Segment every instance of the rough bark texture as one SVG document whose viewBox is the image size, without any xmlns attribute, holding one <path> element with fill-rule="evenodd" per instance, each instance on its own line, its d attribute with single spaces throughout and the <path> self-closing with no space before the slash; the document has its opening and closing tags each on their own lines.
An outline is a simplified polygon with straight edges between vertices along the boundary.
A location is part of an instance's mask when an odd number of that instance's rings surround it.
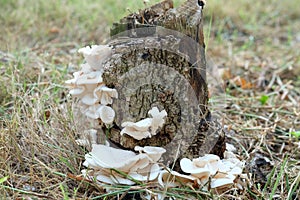
<svg viewBox="0 0 300 200">
<path fill-rule="evenodd" d="M 204 3 L 199 0 L 188 0 L 178 8 L 174 9 L 172 0 L 167 0 L 134 14 L 127 16 L 114 25 L 111 32 L 113 38 L 109 43 L 113 48 L 113 54 L 106 64 L 103 76 L 106 85 L 117 89 L 120 97 L 111 105 L 116 112 L 116 119 L 114 124 L 107 133 L 108 139 L 117 146 L 127 149 L 132 149 L 136 146 L 161 146 L 166 148 L 167 152 L 164 156 L 165 163 L 172 163 L 179 153 L 179 158 L 183 156 L 193 158 L 206 153 L 213 153 L 222 157 L 225 147 L 224 139 L 225 137 L 220 125 L 211 117 L 208 107 L 208 91 L 206 81 L 206 71 L 205 48 L 202 25 L 202 10 Z M 125 121 L 135 122 L 148 117 L 147 113 L 154 106 L 167 111 L 168 115 L 164 125 L 155 136 L 138 141 L 127 135 L 120 136 L 121 123 Z"/>
</svg>

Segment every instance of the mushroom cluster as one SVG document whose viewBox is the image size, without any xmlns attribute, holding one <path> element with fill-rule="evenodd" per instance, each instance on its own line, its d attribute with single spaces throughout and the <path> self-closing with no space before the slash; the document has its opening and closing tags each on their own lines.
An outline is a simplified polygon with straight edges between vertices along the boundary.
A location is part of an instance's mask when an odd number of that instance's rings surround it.
<svg viewBox="0 0 300 200">
<path fill-rule="evenodd" d="M 224 156 L 226 157 L 222 160 L 217 156 L 212 154 L 206 154 L 205 156 L 197 158 L 192 160 L 184 158 L 180 161 L 180 165 L 183 172 L 188 173 L 193 177 L 197 177 L 197 183 L 202 186 L 207 185 L 210 179 L 210 188 L 218 188 L 227 187 L 233 185 L 236 178 L 241 175 L 244 167 L 244 162 L 243 162 L 236 158 L 234 154 L 230 152 L 226 152 Z"/>
<path fill-rule="evenodd" d="M 85 156 L 85 161 L 83 165 L 88 168 L 88 170 L 83 170 L 82 174 L 93 180 L 97 180 L 99 184 L 114 184 L 133 185 L 139 182 L 156 181 L 163 187 L 176 187 L 182 185 L 191 185 L 195 186 L 195 184 L 205 190 L 213 189 L 220 190 L 230 188 L 234 186 L 239 189 L 243 189 L 243 180 L 238 178 L 247 179 L 246 175 L 242 173 L 244 166 L 244 162 L 241 161 L 231 152 L 226 151 L 224 155 L 225 159 L 221 159 L 217 156 L 212 154 L 206 154 L 205 156 L 190 160 L 191 159 L 183 158 L 180 162 L 181 170 L 187 174 L 182 174 L 167 168 L 160 167 L 158 162 L 162 155 L 166 151 L 164 148 L 147 146 L 143 147 L 136 146 L 135 151 L 139 153 L 137 154 L 131 151 L 118 149 L 103 145 L 93 144 L 91 152 Z"/>
<path fill-rule="evenodd" d="M 83 54 L 86 62 L 81 65 L 81 70 L 73 74 L 74 78 L 65 82 L 67 86 L 70 90 L 69 93 L 73 96 L 79 98 L 81 103 L 81 108 L 84 114 L 89 117 L 93 119 L 101 119 L 102 122 L 106 124 L 110 124 L 114 121 L 115 114 L 114 110 L 107 105 L 112 104 L 113 98 L 118 98 L 118 94 L 116 90 L 111 88 L 106 87 L 102 80 L 103 66 L 104 63 L 112 53 L 112 48 L 106 45 L 92 45 L 91 47 L 87 46 L 78 50 L 78 52 Z"/>
<path fill-rule="evenodd" d="M 241 181 L 237 181 L 238 177 L 247 177 L 242 173 L 244 166 L 244 162 L 240 161 L 232 152 L 225 152 L 225 157 L 222 161 L 218 156 L 211 154 L 206 154 L 205 156 L 197 158 L 192 160 L 184 158 L 180 161 L 180 165 L 183 172 L 184 172 L 190 175 L 184 175 L 172 170 L 168 169 L 161 172 L 158 178 L 158 182 L 163 186 L 171 187 L 175 187 L 183 184 L 186 185 L 194 185 L 195 183 L 204 189 L 208 190 L 208 188 L 220 190 L 219 189 L 229 188 L 234 185 L 238 188 L 242 189 Z"/>
<path fill-rule="evenodd" d="M 141 120 L 137 122 L 123 122 L 122 125 L 124 127 L 120 133 L 121 135 L 126 134 L 134 138 L 135 139 L 140 140 L 156 135 L 158 129 L 162 127 L 165 122 L 165 117 L 167 116 L 167 112 L 165 110 L 159 111 L 158 107 L 154 107 L 147 113 L 153 118 L 148 118 Z"/>
<path fill-rule="evenodd" d="M 118 149 L 103 145 L 94 144 L 90 153 L 85 155 L 85 162 L 82 164 L 91 170 L 83 170 L 82 173 L 90 178 L 95 177 L 99 183 L 133 185 L 140 181 L 151 181 L 157 178 L 161 170 L 160 166 L 157 162 L 161 156 L 166 150 L 160 147 L 149 147 L 151 146 L 141 147 L 138 146 L 134 149 L 140 153 L 137 154 L 131 151 L 124 150 Z"/>
<path fill-rule="evenodd" d="M 93 180 L 97 180 L 99 184 L 116 184 L 133 185 L 139 182 L 156 181 L 163 187 L 176 187 L 182 185 L 196 184 L 207 190 L 211 188 L 216 190 L 233 186 L 234 185 L 241 189 L 243 184 L 238 177 L 247 177 L 242 174 L 244 163 L 235 156 L 233 146 L 227 145 L 227 150 L 224 154 L 225 159 L 220 159 L 218 156 L 210 154 L 194 159 L 183 158 L 180 162 L 181 169 L 185 174 L 179 173 L 168 168 L 163 168 L 158 164 L 162 154 L 166 152 L 165 148 L 146 146 L 145 147 L 135 146 L 135 152 L 110 147 L 108 142 L 107 145 L 97 144 L 97 130 L 92 129 L 83 133 L 86 138 L 75 140 L 79 145 L 88 146 L 92 146 L 91 152 L 85 155 L 85 161 L 83 164 L 87 169 L 82 170 L 82 174 Z M 118 98 L 118 93 L 116 89 L 108 88 L 104 83 L 102 78 L 104 62 L 112 55 L 112 48 L 106 45 L 94 45 L 90 47 L 81 48 L 78 52 L 83 54 L 86 62 L 81 65 L 81 70 L 73 74 L 74 78 L 65 82 L 70 91 L 71 95 L 80 99 L 82 109 L 85 115 L 93 119 L 99 119 L 105 124 L 112 124 L 115 117 L 115 112 L 110 106 L 113 102 L 113 98 Z M 121 135 L 125 134 L 130 136 L 137 140 L 141 140 L 156 135 L 159 129 L 163 127 L 167 113 L 165 110 L 159 111 L 158 107 L 154 107 L 148 112 L 149 118 L 143 119 L 137 122 L 131 122 L 127 121 L 122 123 Z"/>
</svg>

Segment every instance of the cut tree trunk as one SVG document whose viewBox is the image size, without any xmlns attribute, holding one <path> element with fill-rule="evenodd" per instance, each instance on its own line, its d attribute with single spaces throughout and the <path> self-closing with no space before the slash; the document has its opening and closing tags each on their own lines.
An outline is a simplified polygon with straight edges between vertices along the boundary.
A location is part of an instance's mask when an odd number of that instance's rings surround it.
<svg viewBox="0 0 300 200">
<path fill-rule="evenodd" d="M 167 0 L 162 2 L 121 19 L 119 23 L 115 23 L 111 31 L 112 40 L 108 43 L 113 47 L 113 56 L 106 62 L 103 76 L 103 80 L 108 87 L 116 88 L 119 94 L 119 98 L 115 100 L 112 106 L 116 113 L 116 118 L 114 124 L 106 130 L 106 137 L 114 144 L 121 148 L 133 150 L 135 146 L 160 146 L 167 149 L 167 153 L 163 156 L 163 160 L 167 165 L 182 157 L 195 158 L 208 153 L 218 154 L 221 158 L 225 149 L 225 136 L 219 123 L 212 117 L 208 108 L 208 90 L 206 80 L 206 71 L 205 48 L 202 24 L 202 10 L 205 4 L 200 0 L 188 0 L 177 8 L 173 8 L 173 1 Z M 168 114 L 164 126 L 151 138 L 137 140 L 127 135 L 120 135 L 122 121 L 129 121 L 136 122 L 148 117 L 147 112 L 155 106 L 160 110 L 165 109 Z"/>
</svg>

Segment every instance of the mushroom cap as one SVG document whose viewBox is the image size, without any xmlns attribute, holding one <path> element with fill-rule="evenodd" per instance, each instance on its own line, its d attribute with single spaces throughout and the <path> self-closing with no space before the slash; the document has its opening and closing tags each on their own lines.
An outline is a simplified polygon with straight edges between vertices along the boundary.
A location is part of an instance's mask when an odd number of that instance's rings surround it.
<svg viewBox="0 0 300 200">
<path fill-rule="evenodd" d="M 124 127 L 131 127 L 136 130 L 139 131 L 148 131 L 150 126 L 151 126 L 152 120 L 151 118 L 147 118 L 145 119 L 144 119 L 134 123 L 135 122 L 123 122 L 121 125 Z"/>
<path fill-rule="evenodd" d="M 94 71 L 88 63 L 84 63 L 80 65 L 81 67 L 81 72 L 83 72 L 85 74 L 89 73 L 93 71 Z"/>
<path fill-rule="evenodd" d="M 117 172 L 109 170 L 104 169 L 102 170 L 103 169 L 95 171 L 91 170 L 87 171 L 88 170 L 83 170 L 81 171 L 84 176 L 87 176 L 88 179 L 94 180 L 94 176 L 98 182 L 99 185 L 105 186 L 105 184 L 112 184 L 110 185 L 118 184 L 129 185 L 133 185 L 136 183 L 128 179 L 124 178 Z M 93 175 L 90 175 L 91 174 Z"/>
<path fill-rule="evenodd" d="M 243 169 L 237 166 L 238 167 L 235 167 L 229 171 L 230 174 L 237 175 L 241 175 L 243 171 Z"/>
<path fill-rule="evenodd" d="M 79 49 L 78 52 L 81 53 L 82 53 L 86 61 L 91 67 L 93 70 L 97 70 L 98 71 L 102 70 L 102 65 L 105 60 L 112 54 L 112 48 L 106 45 L 92 45 L 90 48 L 89 46 Z"/>
<path fill-rule="evenodd" d="M 220 157 L 216 155 L 212 154 L 205 154 L 204 156 L 199 158 L 200 159 L 207 160 L 210 164 L 212 162 L 216 162 L 220 160 Z"/>
<path fill-rule="evenodd" d="M 105 106 L 101 106 L 100 111 L 100 119 L 101 119 L 103 123 L 108 124 L 112 124 L 114 120 L 115 116 L 115 112 L 111 107 Z"/>
<path fill-rule="evenodd" d="M 99 174 L 96 176 L 96 180 L 101 182 L 102 183 L 111 184 L 115 184 L 115 181 L 112 180 L 111 177 L 103 174 Z"/>
<path fill-rule="evenodd" d="M 116 173 L 111 174 L 110 177 L 113 182 L 113 184 L 117 184 L 128 185 L 132 185 L 136 184 L 135 182 L 124 177 L 121 177 L 121 175 L 115 172 Z"/>
<path fill-rule="evenodd" d="M 140 154 L 136 155 L 134 152 L 125 150 L 118 149 L 103 145 L 93 144 L 92 147 L 92 152 L 89 152 L 91 153 L 85 155 L 86 160 L 83 164 L 87 167 L 91 167 L 97 169 L 103 168 L 110 169 L 112 168 L 117 169 L 124 172 L 129 172 L 133 168 L 137 170 L 137 169 L 141 169 L 148 165 L 149 165 L 150 162 L 148 156 L 144 154 Z"/>
<path fill-rule="evenodd" d="M 131 171 L 128 175 L 135 179 L 135 180 L 142 181 L 151 181 L 157 178 L 161 170 L 158 164 L 156 163 L 154 164 L 148 165 L 148 166 L 142 169 L 132 172 Z"/>
<path fill-rule="evenodd" d="M 93 105 L 97 103 L 98 99 L 96 98 L 91 94 L 87 94 L 83 96 L 81 100 L 82 103 L 88 105 Z"/>
<path fill-rule="evenodd" d="M 121 135 L 126 134 L 134 138 L 134 139 L 141 140 L 148 137 L 151 137 L 151 133 L 148 131 L 151 124 L 152 120 L 151 118 L 147 118 L 140 121 L 133 123 L 135 122 L 123 122 L 122 125 L 124 128 L 122 129 L 120 133 Z"/>
<path fill-rule="evenodd" d="M 203 171 L 203 172 L 195 174 L 191 174 L 192 176 L 198 178 L 199 181 L 198 182 L 199 184 L 204 185 L 209 181 L 209 178 L 211 175 L 210 171 Z"/>
<path fill-rule="evenodd" d="M 122 126 L 126 128 L 122 129 L 121 134 L 122 135 L 125 133 L 134 138 L 138 140 L 141 140 L 153 136 L 151 135 L 156 135 L 156 130 L 164 124 L 164 119 L 163 119 L 166 115 L 166 111 L 164 110 L 160 112 L 159 111 L 157 107 L 153 107 L 148 113 L 154 117 L 152 118 L 148 118 L 141 120 L 137 122 L 124 122 L 123 121 Z"/>
<path fill-rule="evenodd" d="M 132 127 L 126 127 L 122 129 L 120 133 L 121 135 L 126 134 L 132 137 L 137 140 L 141 140 L 146 138 L 151 137 L 151 133 L 148 131 L 141 131 L 137 130 Z"/>
<path fill-rule="evenodd" d="M 92 119 L 98 119 L 100 116 L 98 109 L 99 110 L 101 106 L 100 104 L 94 104 L 96 105 L 89 106 L 85 105 L 81 105 L 81 107 L 82 113 L 83 113 L 88 117 Z"/>
<path fill-rule="evenodd" d="M 225 173 L 226 173 L 231 169 L 231 163 L 229 163 L 230 165 L 228 165 L 228 164 L 223 161 L 225 160 L 219 160 L 221 161 L 217 162 L 216 167 L 218 172 Z"/>
<path fill-rule="evenodd" d="M 69 95 L 70 94 L 75 97 L 79 97 L 82 96 L 83 92 L 84 94 L 85 88 L 84 86 L 78 86 L 74 88 L 69 91 Z"/>
<path fill-rule="evenodd" d="M 108 86 L 102 85 L 98 87 L 94 90 L 94 97 L 98 99 L 100 99 L 100 103 L 103 105 L 113 104 L 111 103 L 113 102 L 112 98 L 118 98 L 118 94 L 116 89 L 112 89 L 107 87 Z"/>
<path fill-rule="evenodd" d="M 234 183 L 233 181 L 235 180 L 228 178 L 216 178 L 218 179 L 213 178 L 211 181 L 211 188 L 220 188 L 227 187 L 233 184 Z"/>
<path fill-rule="evenodd" d="M 65 82 L 66 85 L 69 86 L 71 85 L 72 87 L 75 83 L 76 85 L 76 83 L 80 77 L 81 76 L 85 73 L 81 71 L 78 71 L 73 73 L 74 78 L 66 81 Z"/>
<path fill-rule="evenodd" d="M 153 107 L 152 109 L 148 111 L 148 114 L 152 116 L 152 118 L 157 118 L 162 119 L 167 116 L 167 112 L 165 110 L 159 111 L 160 110 L 156 107 Z"/>
<path fill-rule="evenodd" d="M 161 186 L 166 187 L 176 187 L 181 185 L 182 184 L 193 183 L 197 178 L 192 176 L 186 175 L 181 174 L 175 171 L 168 169 L 169 170 L 165 170 L 161 171 L 158 177 L 158 182 Z"/>
<path fill-rule="evenodd" d="M 87 116 L 90 118 L 95 119 L 101 119 L 103 123 L 107 124 L 111 124 L 114 120 L 115 114 L 115 112 L 111 107 L 102 105 L 100 104 L 94 104 L 96 105 L 87 106 L 83 105 L 82 108 L 82 112 Z"/>
<path fill-rule="evenodd" d="M 78 77 L 77 81 L 75 82 L 77 85 L 94 84 L 102 83 L 103 81 L 102 77 L 102 73 L 99 71 L 94 71 L 86 74 L 82 74 L 82 75 Z"/>
<path fill-rule="evenodd" d="M 217 171 L 221 170 L 220 169 L 220 165 L 221 161 L 217 161 L 219 162 L 212 162 L 207 164 L 206 166 L 209 170 L 211 175 L 213 175 L 217 173 Z"/>
<path fill-rule="evenodd" d="M 205 165 L 200 167 L 196 166 L 190 159 L 184 158 L 180 160 L 180 166 L 183 172 L 192 174 L 196 174 L 201 175 L 201 174 L 206 175 L 204 174 L 210 173 L 210 171 Z"/>
<path fill-rule="evenodd" d="M 154 162 L 156 162 L 161 158 L 162 154 L 166 152 L 166 150 L 164 148 L 160 147 L 147 146 L 143 147 L 137 146 L 133 149 L 136 151 L 142 152 L 142 151 L 146 153 L 152 160 Z"/>
<path fill-rule="evenodd" d="M 151 122 L 152 135 L 156 135 L 156 132 L 159 127 L 162 127 L 165 122 L 165 119 L 163 119 L 167 116 L 167 112 L 165 110 L 159 111 L 159 109 L 157 107 L 153 107 L 152 109 L 148 111 L 148 114 L 152 116 L 152 124 Z"/>
<path fill-rule="evenodd" d="M 104 145 L 92 144 L 92 152 L 85 155 L 86 161 L 82 164 L 85 166 L 93 169 L 92 173 L 96 176 L 98 181 L 111 184 L 120 184 L 131 185 L 135 184 L 135 182 L 124 177 L 116 171 L 110 169 L 115 169 L 123 172 L 128 174 L 132 178 L 138 181 L 151 181 L 157 178 L 161 170 L 161 169 L 157 163 L 152 163 L 152 161 L 147 154 L 143 153 L 137 155 L 131 151 L 123 150 L 110 147 Z M 83 173 L 88 174 L 85 169 Z"/>
</svg>

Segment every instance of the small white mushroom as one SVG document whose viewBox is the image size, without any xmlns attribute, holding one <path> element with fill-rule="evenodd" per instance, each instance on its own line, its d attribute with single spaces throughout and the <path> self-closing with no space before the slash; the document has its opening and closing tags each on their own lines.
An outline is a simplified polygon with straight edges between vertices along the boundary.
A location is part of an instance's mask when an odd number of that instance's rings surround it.
<svg viewBox="0 0 300 200">
<path fill-rule="evenodd" d="M 156 163 L 154 164 L 148 165 L 148 166 L 142 169 L 136 170 L 138 171 L 130 172 L 128 175 L 134 179 L 140 181 L 151 181 L 157 178 L 161 170 L 158 164 Z"/>
<path fill-rule="evenodd" d="M 142 131 L 147 131 L 151 125 L 152 121 L 152 119 L 151 118 L 147 118 L 145 119 L 144 119 L 134 123 L 132 122 L 126 122 L 122 123 L 122 126 L 129 126 L 137 130 Z"/>
<path fill-rule="evenodd" d="M 115 115 L 115 111 L 110 107 L 99 104 L 97 104 L 90 106 L 86 106 L 84 110 L 84 107 L 82 112 L 87 116 L 93 119 L 101 119 L 102 122 L 106 124 L 110 124 L 113 122 Z"/>
<path fill-rule="evenodd" d="M 112 98 L 118 98 L 118 94 L 116 89 L 112 89 L 105 86 L 106 85 L 102 85 L 98 87 L 94 90 L 94 97 L 98 99 L 100 99 L 100 103 L 103 105 L 113 104 L 111 103 L 113 102 Z"/>
<path fill-rule="evenodd" d="M 136 155 L 134 152 L 125 150 L 118 149 L 111 147 L 110 147 L 103 145 L 94 144 L 93 146 L 92 144 L 92 152 L 89 152 L 91 153 L 85 155 L 86 161 L 84 162 L 84 166 L 88 167 L 97 168 L 108 168 L 106 169 L 114 168 L 120 170 L 124 172 L 129 172 L 134 165 L 137 170 L 140 166 L 141 168 L 148 165 L 150 163 L 149 160 L 148 156 L 144 154 L 140 154 Z M 139 164 L 139 166 L 136 165 Z"/>
<path fill-rule="evenodd" d="M 151 118 L 147 118 L 145 119 L 144 119 L 135 123 L 133 122 L 123 122 L 122 125 L 124 127 L 121 131 L 120 135 L 126 134 L 134 138 L 134 139 L 141 140 L 145 138 L 151 137 L 151 133 L 149 131 L 150 126 L 152 122 L 152 120 Z"/>
<path fill-rule="evenodd" d="M 154 107 L 147 113 L 153 117 L 151 118 L 147 118 L 134 123 L 135 122 L 123 122 L 122 125 L 124 127 L 121 132 L 121 135 L 126 134 L 138 140 L 141 140 L 153 136 L 151 135 L 156 135 L 156 131 L 157 131 L 159 127 L 162 127 L 165 121 L 164 119 L 167 115 L 166 111 L 164 110 L 160 112 L 157 107 Z"/>
<path fill-rule="evenodd" d="M 212 189 L 217 188 L 222 188 L 227 187 L 233 185 L 233 181 L 234 181 L 233 179 L 225 178 L 216 178 L 218 179 L 213 178 L 211 181 L 211 184 L 210 185 Z"/>
<path fill-rule="evenodd" d="M 98 86 L 102 84 L 102 74 L 98 72 L 91 72 L 87 74 L 83 74 L 85 73 L 81 72 L 76 72 L 73 74 L 74 78 L 65 82 L 67 87 L 71 89 L 69 93 L 74 96 L 80 98 L 84 98 L 83 102 L 88 105 L 90 105 L 92 101 L 93 102 L 94 102 L 98 101 L 92 96 L 94 91 Z"/>
<path fill-rule="evenodd" d="M 82 73 L 87 74 L 93 71 L 94 71 L 88 63 L 82 63 L 84 64 L 80 64 L 81 68 L 81 72 L 84 72 Z"/>
<path fill-rule="evenodd" d="M 92 105 L 94 106 L 89 106 L 82 104 L 80 108 L 81 108 L 81 112 L 87 116 L 88 117 L 92 119 L 97 119 L 101 116 L 100 115 L 98 111 L 98 109 L 103 105 L 98 104 Z"/>
<path fill-rule="evenodd" d="M 92 105 L 91 102 L 95 102 L 94 97 L 90 95 L 92 95 L 94 90 L 97 86 L 97 84 L 79 85 L 73 84 L 75 85 L 70 85 L 68 86 L 70 90 L 69 93 L 73 96 L 81 99 L 81 102 L 87 105 Z M 82 101 L 83 97 L 85 99 L 84 102 Z"/>
<path fill-rule="evenodd" d="M 243 170 L 243 169 L 237 166 L 238 167 L 235 167 L 228 172 L 229 173 L 234 175 L 238 175 L 242 174 Z"/>
<path fill-rule="evenodd" d="M 85 73 L 81 71 L 77 71 L 79 72 L 74 72 L 73 74 L 74 78 L 66 81 L 65 82 L 66 85 L 69 86 L 73 87 L 76 83 L 80 77 L 81 76 Z"/>
<path fill-rule="evenodd" d="M 133 149 L 136 151 L 139 151 L 140 153 L 144 152 L 151 158 L 153 162 L 156 162 L 161 158 L 162 154 L 166 152 L 166 150 L 164 148 L 160 147 L 147 146 L 143 147 L 137 146 Z"/>
<path fill-rule="evenodd" d="M 176 187 L 182 185 L 182 184 L 185 185 L 189 183 L 191 184 L 194 183 L 195 180 L 197 180 L 197 178 L 192 176 L 186 175 L 181 174 L 175 171 L 168 169 L 169 170 L 165 170 L 161 171 L 158 177 L 158 183 L 163 187 L 168 187 L 166 188 L 172 187 Z"/>
<path fill-rule="evenodd" d="M 148 110 L 148 114 L 151 115 L 153 120 L 152 119 L 151 129 L 151 133 L 152 135 L 156 135 L 156 130 L 157 132 L 158 128 L 161 128 L 165 122 L 165 119 L 163 119 L 167 116 L 167 112 L 165 110 L 159 111 L 160 110 L 156 107 L 153 107 L 149 112 Z"/>
<path fill-rule="evenodd" d="M 81 98 L 81 102 L 84 104 L 91 106 L 96 104 L 99 100 L 96 98 L 90 93 L 85 95 Z"/>
<path fill-rule="evenodd" d="M 90 48 L 89 46 L 79 49 L 78 52 L 81 53 L 82 53 L 86 61 L 91 67 L 93 70 L 102 71 L 102 67 L 103 63 L 112 53 L 112 48 L 106 45 L 92 45 Z"/>
<path fill-rule="evenodd" d="M 106 175 L 99 173 L 97 173 L 96 178 L 96 180 L 100 181 L 101 183 L 112 184 L 112 185 L 115 184 L 115 183 L 116 182 L 111 179 L 110 175 Z M 132 181 L 129 182 L 131 183 Z M 128 184 L 130 185 L 132 184 Z"/>
<path fill-rule="evenodd" d="M 204 163 L 201 163 L 201 166 L 200 167 L 196 165 L 192 162 L 196 159 L 192 159 L 194 160 L 192 161 L 186 158 L 183 158 L 180 162 L 181 169 L 186 173 L 190 173 L 192 176 L 197 178 L 199 184 L 204 185 L 209 179 L 210 175 L 214 173 L 208 166 L 208 164 L 204 165 L 202 165 Z M 199 165 L 199 161 L 201 160 L 197 160 Z M 205 163 L 204 160 L 203 162 Z"/>
<path fill-rule="evenodd" d="M 100 111 L 100 118 L 103 123 L 108 124 L 112 124 L 114 120 L 115 116 L 115 112 L 111 107 L 105 106 L 101 106 Z"/>
<path fill-rule="evenodd" d="M 113 170 L 107 169 L 106 169 L 95 170 L 97 171 L 90 170 L 89 172 L 85 172 L 82 170 L 83 175 L 85 173 L 88 178 L 92 180 L 94 180 L 94 176 L 95 177 L 99 184 L 103 186 L 105 186 L 102 184 L 109 184 L 113 185 L 118 184 L 129 185 L 133 185 L 136 183 L 133 181 L 128 179 L 118 172 Z"/>
<path fill-rule="evenodd" d="M 180 160 L 180 166 L 183 171 L 183 172 L 193 174 L 198 174 L 200 173 L 209 172 L 209 169 L 205 166 L 207 165 L 199 166 L 195 165 L 190 159 L 184 158 Z"/>
<path fill-rule="evenodd" d="M 76 87 L 70 90 L 69 93 L 70 94 L 75 97 L 77 97 L 82 96 L 85 90 L 85 87 L 83 86 L 79 86 L 77 87 Z"/>
<path fill-rule="evenodd" d="M 220 159 L 218 156 L 211 154 L 206 154 L 205 156 L 201 157 L 191 160 L 184 158 L 181 160 L 180 165 L 183 171 L 187 173 L 198 174 L 196 173 L 201 173 L 204 171 L 210 171 L 211 174 L 214 174 L 218 169 L 218 163 Z"/>
<path fill-rule="evenodd" d="M 94 71 L 96 72 L 91 72 L 86 74 L 82 74 L 77 80 L 75 83 L 78 85 L 95 84 L 102 83 L 103 81 L 102 77 L 102 73 L 98 71 Z"/>
<path fill-rule="evenodd" d="M 137 184 L 133 181 L 128 179 L 128 178 L 121 176 L 121 174 L 116 173 L 118 172 L 113 172 L 110 176 L 111 179 L 114 183 L 115 184 L 130 185 L 132 185 Z"/>
</svg>

